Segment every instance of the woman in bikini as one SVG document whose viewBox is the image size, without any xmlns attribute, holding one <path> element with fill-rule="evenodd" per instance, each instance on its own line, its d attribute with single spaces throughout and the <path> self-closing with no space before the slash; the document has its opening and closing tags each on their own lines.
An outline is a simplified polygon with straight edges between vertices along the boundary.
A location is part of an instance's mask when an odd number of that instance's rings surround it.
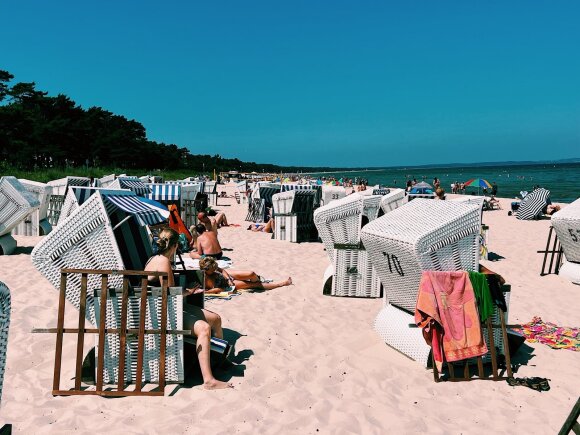
<svg viewBox="0 0 580 435">
<path fill-rule="evenodd" d="M 184 301 L 183 322 L 184 329 L 190 329 L 197 338 L 196 349 L 202 374 L 205 389 L 233 388 L 233 384 L 216 380 L 210 367 L 210 340 L 212 331 L 217 338 L 224 338 L 221 323 L 221 317 L 216 313 L 188 304 Z M 170 228 L 166 228 L 160 231 L 159 236 L 156 242 L 158 254 L 150 258 L 143 270 L 154 272 L 167 272 L 168 286 L 175 286 L 171 262 L 177 250 L 179 236 L 176 231 Z M 186 289 L 183 295 L 185 296 L 204 291 L 199 288 Z M 149 283 L 155 285 L 161 284 L 158 277 L 148 276 Z"/>
<path fill-rule="evenodd" d="M 232 270 L 227 271 L 218 267 L 217 261 L 211 257 L 205 257 L 200 260 L 200 269 L 205 272 L 206 284 L 208 294 L 225 292 L 228 288 L 233 287 L 235 291 L 246 289 L 270 290 L 282 287 L 292 285 L 292 280 L 289 276 L 288 280 L 267 283 L 262 281 L 261 277 L 252 271 Z"/>
</svg>

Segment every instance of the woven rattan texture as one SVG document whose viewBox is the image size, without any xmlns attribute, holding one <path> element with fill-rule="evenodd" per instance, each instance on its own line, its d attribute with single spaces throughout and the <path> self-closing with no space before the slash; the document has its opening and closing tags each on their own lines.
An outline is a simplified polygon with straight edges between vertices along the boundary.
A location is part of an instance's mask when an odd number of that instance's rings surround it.
<svg viewBox="0 0 580 435">
<path fill-rule="evenodd" d="M 93 195 L 50 233 L 36 245 L 31 255 L 33 264 L 48 281 L 58 290 L 60 286 L 60 269 L 65 268 L 77 268 L 107 270 L 121 270 L 125 269 L 110 223 L 106 210 L 100 195 Z M 80 276 L 73 275 L 69 278 L 66 293 L 67 300 L 79 309 L 80 293 Z M 95 324 L 95 314 L 93 310 L 92 296 L 88 295 L 87 318 L 91 323 Z M 89 288 L 96 288 L 100 286 L 100 279 L 95 275 L 89 275 Z M 121 276 L 112 276 L 111 281 L 112 286 L 121 286 Z"/>
<path fill-rule="evenodd" d="M 6 361 L 7 346 L 9 327 L 10 322 L 11 300 L 10 291 L 4 283 L 0 282 L 0 403 L 1 401 L 5 367 Z"/>
<path fill-rule="evenodd" d="M 380 281 L 377 274 L 368 259 L 367 251 L 358 249 L 335 249 L 334 256 L 334 265 L 335 275 L 333 279 L 332 291 L 331 294 L 335 296 L 368 297 L 377 298 L 381 296 L 380 287 Z"/>
<path fill-rule="evenodd" d="M 329 204 L 319 208 L 314 213 L 314 222 L 327 253 L 332 263 L 334 263 L 334 244 L 358 244 L 360 235 L 360 231 L 363 208 L 363 198 L 357 194 L 353 194 L 344 198 L 333 201 Z"/>
<path fill-rule="evenodd" d="M 580 199 L 578 199 L 573 202 L 554 214 L 552 217 L 552 223 L 562 247 L 567 260 L 573 262 L 580 263 Z"/>
<path fill-rule="evenodd" d="M 375 268 L 384 287 L 386 301 L 412 312 L 415 307 L 419 282 L 422 270 L 477 270 L 479 262 L 480 211 L 478 206 L 471 204 L 417 199 L 373 221 L 363 228 L 361 236 L 362 241 L 369 254 L 369 259 Z"/>
<path fill-rule="evenodd" d="M 0 235 L 9 234 L 11 230 L 15 227 L 30 214 L 35 210 L 39 208 L 40 203 L 36 197 L 25 189 L 23 185 L 14 177 L 10 176 L 0 178 Z"/>
<path fill-rule="evenodd" d="M 184 382 L 183 345 L 183 336 L 168 334 L 166 341 L 166 368 L 165 381 L 170 382 Z M 144 344 L 142 381 L 158 383 L 159 379 L 160 335 L 146 334 Z M 118 382 L 119 347 L 119 334 L 105 334 L 104 368 L 103 377 L 105 383 L 112 384 Z M 167 330 L 183 330 L 183 298 L 181 294 L 181 288 L 171 288 L 172 292 L 168 297 L 168 307 Z M 126 339 L 125 356 L 125 382 L 136 382 L 138 341 L 136 336 L 129 334 Z M 149 296 L 147 298 L 147 307 L 145 321 L 145 329 L 160 329 L 161 309 L 161 296 Z M 108 296 L 107 303 L 106 328 L 121 328 L 121 300 L 120 296 Z M 137 295 L 129 297 L 127 316 L 127 328 L 139 328 L 139 319 L 140 299 Z M 94 311 L 99 314 L 100 300 L 94 297 Z M 95 336 L 97 345 L 99 337 Z M 97 354 L 101 350 L 97 347 Z"/>
<path fill-rule="evenodd" d="M 394 210 L 404 204 L 405 198 L 405 191 L 402 189 L 390 189 L 390 192 L 382 197 L 381 202 L 381 208 L 384 214 L 386 214 Z"/>
</svg>

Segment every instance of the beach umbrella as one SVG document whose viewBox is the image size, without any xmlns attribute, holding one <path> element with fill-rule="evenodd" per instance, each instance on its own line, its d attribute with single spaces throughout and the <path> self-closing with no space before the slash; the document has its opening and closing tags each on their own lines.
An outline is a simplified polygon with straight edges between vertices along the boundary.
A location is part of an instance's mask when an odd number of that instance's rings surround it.
<svg viewBox="0 0 580 435">
<path fill-rule="evenodd" d="M 433 187 L 428 183 L 423 181 L 414 185 L 413 188 L 422 189 L 433 189 Z"/>
<path fill-rule="evenodd" d="M 479 194 L 480 188 L 492 188 L 492 186 L 487 180 L 479 178 L 474 178 L 476 179 L 471 179 L 466 182 L 465 184 L 466 188 L 468 186 L 478 187 L 478 192 Z"/>
<path fill-rule="evenodd" d="M 550 191 L 542 188 L 539 188 L 526 195 L 520 204 L 516 215 L 517 219 L 524 220 L 531 220 L 536 218 L 542 214 L 543 210 L 549 203 Z"/>
</svg>

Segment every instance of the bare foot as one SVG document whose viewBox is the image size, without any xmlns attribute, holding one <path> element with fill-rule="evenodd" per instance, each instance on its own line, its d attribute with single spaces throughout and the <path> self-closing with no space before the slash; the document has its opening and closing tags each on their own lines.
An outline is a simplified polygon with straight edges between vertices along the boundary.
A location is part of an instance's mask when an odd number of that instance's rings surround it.
<svg viewBox="0 0 580 435">
<path fill-rule="evenodd" d="M 290 277 L 286 280 L 286 284 L 284 285 L 292 285 L 292 278 Z"/>
<path fill-rule="evenodd" d="M 212 380 L 204 383 L 204 389 L 209 390 L 213 390 L 230 388 L 234 388 L 233 384 L 226 382 L 220 381 L 216 379 Z"/>
</svg>

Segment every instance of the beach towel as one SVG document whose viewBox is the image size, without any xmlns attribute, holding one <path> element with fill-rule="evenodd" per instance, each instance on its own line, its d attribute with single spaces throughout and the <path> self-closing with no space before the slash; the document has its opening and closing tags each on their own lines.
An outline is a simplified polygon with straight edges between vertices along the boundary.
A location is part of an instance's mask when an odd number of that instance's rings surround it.
<svg viewBox="0 0 580 435">
<path fill-rule="evenodd" d="M 415 323 L 423 329 L 423 334 L 427 343 L 431 345 L 436 366 L 441 370 L 444 359 L 450 362 L 481 356 L 487 353 L 487 346 L 482 336 L 480 322 L 473 288 L 469 279 L 468 273 L 464 271 L 424 271 L 421 278 L 415 314 Z"/>
<path fill-rule="evenodd" d="M 535 343 L 538 342 L 547 345 L 552 348 L 557 349 L 565 349 L 573 351 L 580 352 L 580 328 L 576 327 L 561 327 L 553 323 L 548 322 L 544 322 L 541 318 L 536 316 L 528 323 L 522 325 L 521 329 L 514 328 L 514 330 L 523 334 L 527 341 Z"/>
</svg>

